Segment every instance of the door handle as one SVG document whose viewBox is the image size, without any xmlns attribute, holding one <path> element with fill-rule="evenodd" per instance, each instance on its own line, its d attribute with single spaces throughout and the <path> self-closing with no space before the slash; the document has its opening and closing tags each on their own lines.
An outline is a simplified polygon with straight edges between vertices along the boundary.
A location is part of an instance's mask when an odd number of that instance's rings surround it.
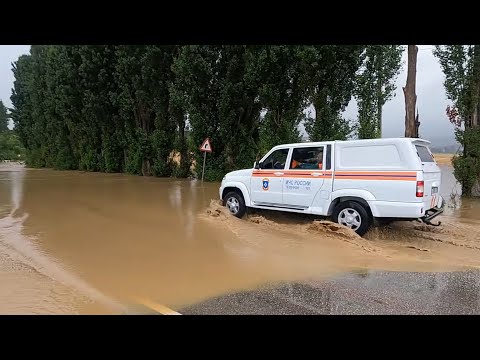
<svg viewBox="0 0 480 360">
<path fill-rule="evenodd" d="M 282 172 L 276 172 L 274 173 L 276 176 L 280 176 L 285 174 Z"/>
<path fill-rule="evenodd" d="M 312 176 L 317 177 L 323 175 L 322 173 L 315 172 L 311 174 Z"/>
</svg>

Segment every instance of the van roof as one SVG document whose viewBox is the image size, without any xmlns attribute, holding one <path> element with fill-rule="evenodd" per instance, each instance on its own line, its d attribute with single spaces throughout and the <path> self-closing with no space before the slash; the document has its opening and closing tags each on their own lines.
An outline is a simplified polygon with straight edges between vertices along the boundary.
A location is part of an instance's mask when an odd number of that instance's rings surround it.
<svg viewBox="0 0 480 360">
<path fill-rule="evenodd" d="M 279 144 L 274 148 L 286 146 L 290 147 L 295 146 L 314 146 L 318 144 L 333 143 L 356 143 L 356 142 L 377 144 L 380 143 L 386 143 L 399 142 L 406 141 L 414 143 L 421 143 L 427 145 L 431 143 L 430 141 L 424 139 L 416 138 L 412 138 L 399 137 L 395 138 L 389 138 L 369 139 L 347 140 L 343 141 L 339 140 L 330 141 L 310 142 L 305 142 L 285 144 Z"/>
</svg>

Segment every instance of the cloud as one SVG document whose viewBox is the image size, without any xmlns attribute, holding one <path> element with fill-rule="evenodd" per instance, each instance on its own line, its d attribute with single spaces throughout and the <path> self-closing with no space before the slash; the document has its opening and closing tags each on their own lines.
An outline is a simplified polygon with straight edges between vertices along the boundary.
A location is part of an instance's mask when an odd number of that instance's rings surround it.
<svg viewBox="0 0 480 360">
<path fill-rule="evenodd" d="M 433 45 L 418 45 L 416 89 L 417 99 L 417 105 L 419 113 L 420 127 L 419 129 L 421 137 L 436 142 L 441 141 L 450 144 L 455 142 L 453 127 L 449 122 L 445 113 L 445 109 L 450 102 L 446 96 L 443 84 L 444 76 L 438 61 L 432 53 Z M 407 74 L 407 51 L 405 50 L 402 57 L 403 66 L 396 82 L 397 86 L 395 97 L 384 105 L 383 112 L 383 137 L 400 137 L 404 136 L 405 123 L 405 105 L 402 87 L 405 86 Z M 357 106 L 355 100 L 352 100 L 344 113 L 345 118 L 357 119 Z"/>
</svg>

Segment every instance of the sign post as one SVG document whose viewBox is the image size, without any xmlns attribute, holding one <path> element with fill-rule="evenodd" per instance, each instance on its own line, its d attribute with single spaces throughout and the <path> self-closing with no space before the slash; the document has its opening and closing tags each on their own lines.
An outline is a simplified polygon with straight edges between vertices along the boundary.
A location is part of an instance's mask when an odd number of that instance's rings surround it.
<svg viewBox="0 0 480 360">
<path fill-rule="evenodd" d="M 209 138 L 206 138 L 200 147 L 200 152 L 201 150 L 204 154 L 204 158 L 202 172 L 202 183 L 204 179 L 204 171 L 205 167 L 206 157 L 207 152 L 211 154 L 212 150 Z"/>
</svg>

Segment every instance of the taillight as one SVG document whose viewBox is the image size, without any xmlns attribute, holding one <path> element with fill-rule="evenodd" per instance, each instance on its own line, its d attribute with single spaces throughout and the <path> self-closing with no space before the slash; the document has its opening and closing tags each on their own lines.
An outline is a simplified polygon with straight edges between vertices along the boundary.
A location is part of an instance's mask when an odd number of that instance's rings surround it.
<svg viewBox="0 0 480 360">
<path fill-rule="evenodd" d="M 423 197 L 424 195 L 424 181 L 417 181 L 416 188 L 416 197 Z"/>
</svg>

